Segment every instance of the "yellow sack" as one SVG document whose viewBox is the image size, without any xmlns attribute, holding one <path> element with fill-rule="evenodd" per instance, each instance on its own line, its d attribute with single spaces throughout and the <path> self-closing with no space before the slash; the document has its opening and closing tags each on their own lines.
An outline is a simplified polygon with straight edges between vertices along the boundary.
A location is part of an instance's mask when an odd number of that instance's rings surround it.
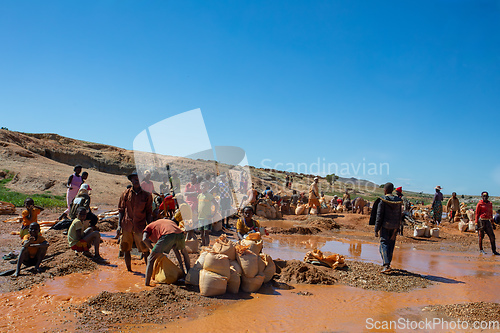
<svg viewBox="0 0 500 333">
<path fill-rule="evenodd" d="M 175 282 L 182 276 L 182 272 L 180 268 L 176 265 L 164 255 L 161 255 L 155 262 L 153 268 L 153 273 L 152 275 L 157 283 L 171 284 Z"/>
</svg>

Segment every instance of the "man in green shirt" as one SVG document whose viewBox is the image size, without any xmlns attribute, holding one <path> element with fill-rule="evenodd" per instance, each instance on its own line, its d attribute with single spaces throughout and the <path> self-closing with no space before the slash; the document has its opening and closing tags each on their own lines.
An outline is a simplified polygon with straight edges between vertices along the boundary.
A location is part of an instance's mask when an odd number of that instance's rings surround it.
<svg viewBox="0 0 500 333">
<path fill-rule="evenodd" d="M 106 260 L 100 256 L 99 251 L 100 240 L 101 240 L 100 234 L 98 231 L 94 231 L 87 221 L 85 221 L 87 213 L 85 207 L 80 207 L 77 211 L 77 218 L 74 219 L 68 231 L 68 242 L 71 249 L 77 252 L 82 252 L 86 256 L 96 261 L 104 262 Z M 93 257 L 89 251 L 91 246 L 94 246 L 95 253 Z"/>
</svg>

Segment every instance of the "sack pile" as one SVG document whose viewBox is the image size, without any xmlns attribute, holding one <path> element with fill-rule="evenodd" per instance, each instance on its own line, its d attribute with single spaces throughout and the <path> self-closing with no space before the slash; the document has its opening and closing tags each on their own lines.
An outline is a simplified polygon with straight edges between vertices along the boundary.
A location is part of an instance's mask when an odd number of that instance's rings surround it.
<svg viewBox="0 0 500 333">
<path fill-rule="evenodd" d="M 312 251 L 307 252 L 304 258 L 304 262 L 317 265 L 321 265 L 329 267 L 334 269 L 341 268 L 346 266 L 345 259 L 342 255 L 338 254 L 333 254 L 329 256 L 325 256 L 319 249 L 315 249 Z"/>
<path fill-rule="evenodd" d="M 255 292 L 260 289 L 263 283 L 270 281 L 276 272 L 275 264 L 270 256 L 262 253 L 263 243 L 259 233 L 254 233 L 249 235 L 246 240 L 241 240 L 239 244 L 231 241 L 224 235 L 219 237 L 210 251 L 202 253 L 196 262 L 195 266 L 191 268 L 186 277 L 186 282 L 195 285 L 199 285 L 201 295 L 208 296 L 212 296 L 221 295 L 227 292 L 232 293 L 238 293 L 240 289 L 245 292 Z"/>
<path fill-rule="evenodd" d="M 279 210 L 271 200 L 267 199 L 261 201 L 257 204 L 256 215 L 270 219 L 282 218 L 281 212 Z"/>
</svg>

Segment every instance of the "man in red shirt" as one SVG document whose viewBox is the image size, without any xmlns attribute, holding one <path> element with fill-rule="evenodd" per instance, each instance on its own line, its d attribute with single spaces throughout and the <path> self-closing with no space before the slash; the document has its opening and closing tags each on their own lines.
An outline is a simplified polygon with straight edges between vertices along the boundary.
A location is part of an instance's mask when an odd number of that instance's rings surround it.
<svg viewBox="0 0 500 333">
<path fill-rule="evenodd" d="M 152 222 L 152 197 L 151 193 L 144 191 L 141 187 L 137 173 L 134 172 L 127 177 L 132 182 L 132 187 L 124 191 L 120 198 L 118 207 L 119 215 L 119 220 L 117 233 L 121 233 L 120 247 L 120 251 L 124 253 L 125 262 L 128 271 L 131 271 L 131 251 L 133 243 L 135 243 L 139 251 L 143 253 L 145 263 L 150 252 L 142 240 L 142 232 L 148 223 Z"/>
<path fill-rule="evenodd" d="M 166 219 L 160 219 L 146 226 L 143 233 L 143 240 L 146 245 L 151 251 L 151 252 L 148 258 L 145 281 L 145 285 L 149 287 L 155 261 L 163 254 L 167 255 L 173 248 L 181 269 L 184 272 L 182 265 L 182 261 L 178 252 L 181 251 L 184 258 L 184 264 L 186 268 L 186 272 L 188 272 L 190 268 L 190 261 L 188 253 L 185 247 L 184 233 L 177 225 L 174 221 Z M 156 243 L 153 247 L 152 243 Z"/>
<path fill-rule="evenodd" d="M 478 203 L 476 209 L 475 215 L 475 219 L 476 227 L 478 231 L 479 241 L 479 248 L 481 254 L 487 254 L 483 249 L 482 243 L 485 233 L 487 234 L 490 240 L 491 246 L 492 251 L 494 255 L 500 255 L 496 250 L 495 237 L 493 230 L 496 227 L 490 222 L 493 217 L 493 212 L 492 203 L 488 200 L 489 196 L 488 192 L 484 191 L 481 193 L 482 199 Z"/>
</svg>

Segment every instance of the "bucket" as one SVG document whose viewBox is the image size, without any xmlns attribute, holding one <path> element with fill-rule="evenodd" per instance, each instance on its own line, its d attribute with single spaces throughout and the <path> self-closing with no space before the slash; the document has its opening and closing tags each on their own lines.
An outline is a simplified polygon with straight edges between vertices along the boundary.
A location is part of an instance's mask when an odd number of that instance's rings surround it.
<svg viewBox="0 0 500 333">
<path fill-rule="evenodd" d="M 432 229 L 428 226 L 425 226 L 424 233 L 424 237 L 431 237 L 430 229 Z"/>
<path fill-rule="evenodd" d="M 415 227 L 414 232 L 414 237 L 423 237 L 425 233 L 425 228 L 421 227 Z"/>
<path fill-rule="evenodd" d="M 432 228 L 431 230 L 430 228 L 430 233 L 431 237 L 434 237 L 439 238 L 439 228 Z"/>
<path fill-rule="evenodd" d="M 473 221 L 469 221 L 468 226 L 468 231 L 471 232 L 475 232 L 475 222 Z"/>
</svg>

